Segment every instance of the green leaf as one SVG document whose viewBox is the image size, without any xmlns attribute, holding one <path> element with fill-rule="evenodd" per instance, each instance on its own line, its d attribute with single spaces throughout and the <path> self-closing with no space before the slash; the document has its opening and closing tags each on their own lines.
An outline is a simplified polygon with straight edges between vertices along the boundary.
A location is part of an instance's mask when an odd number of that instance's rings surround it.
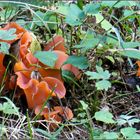
<svg viewBox="0 0 140 140">
<path fill-rule="evenodd" d="M 125 127 L 127 128 L 122 128 L 120 131 L 125 138 L 132 138 L 136 133 L 136 128 L 130 127 Z"/>
<path fill-rule="evenodd" d="M 109 7 L 112 7 L 114 5 L 114 7 L 119 8 L 124 6 L 135 6 L 137 5 L 136 2 L 133 1 L 118 1 L 118 0 L 113 0 L 113 1 L 103 1 L 101 2 L 101 5 L 103 5 L 103 6 L 109 6 Z M 118 3 L 117 3 L 118 2 Z M 116 4 L 115 3 L 116 3 Z M 115 4 L 115 5 L 114 4 Z"/>
<path fill-rule="evenodd" d="M 110 87 L 111 89 L 111 83 L 107 80 L 102 80 L 97 82 L 96 82 L 95 86 L 97 87 L 97 90 L 106 90 L 107 91 Z"/>
<path fill-rule="evenodd" d="M 93 48 L 96 47 L 96 46 L 99 42 L 100 39 L 97 37 L 96 36 L 96 35 L 93 31 L 89 30 L 85 33 L 87 34 L 83 34 L 85 35 L 81 38 L 82 40 L 79 45 L 74 46 L 74 48 L 78 48 L 79 49 L 80 47 L 81 51 L 82 52 L 88 51 L 88 50 Z"/>
<path fill-rule="evenodd" d="M 123 44 L 123 48 L 134 48 L 140 46 L 140 42 L 123 42 L 122 46 Z"/>
<path fill-rule="evenodd" d="M 66 16 L 66 14 L 67 16 L 70 8 L 68 4 L 64 4 L 66 5 L 57 6 L 59 7 L 54 11 L 57 13 L 59 13 Z"/>
<path fill-rule="evenodd" d="M 101 27 L 106 30 L 106 31 L 112 28 L 112 26 L 110 22 L 105 19 L 103 19 L 105 20 L 101 22 Z M 110 30 L 110 31 L 111 31 L 112 30 Z"/>
<path fill-rule="evenodd" d="M 0 48 L 0 52 L 4 54 L 9 54 L 9 50 L 10 46 L 8 43 L 4 42 L 0 42 L 0 46 L 1 44 Z"/>
<path fill-rule="evenodd" d="M 37 51 L 34 55 L 35 57 L 39 59 L 39 61 L 48 66 L 53 67 L 54 66 L 56 61 L 58 57 L 57 54 L 53 53 L 55 52 L 47 51 Z"/>
<path fill-rule="evenodd" d="M 81 25 L 83 20 L 84 20 L 85 16 L 84 12 L 76 5 L 75 4 L 71 4 L 67 15 L 66 18 L 66 23 L 67 23 L 72 26 L 74 26 Z"/>
<path fill-rule="evenodd" d="M 99 12 L 100 4 L 99 3 L 93 4 L 95 3 L 89 3 L 91 4 L 86 4 L 83 9 L 83 12 L 84 10 L 85 14 L 88 14 L 93 15 L 98 13 Z"/>
<path fill-rule="evenodd" d="M 87 104 L 83 101 L 81 100 L 80 102 L 84 110 L 87 110 L 88 106 L 88 104 Z"/>
<path fill-rule="evenodd" d="M 111 7 L 118 1 L 113 0 L 115 1 L 102 1 L 101 4 L 103 6 L 107 6 Z"/>
<path fill-rule="evenodd" d="M 136 133 L 137 134 L 135 134 L 130 138 L 133 140 L 139 140 L 140 139 L 140 135 Z"/>
<path fill-rule="evenodd" d="M 112 139 L 113 140 L 117 140 L 118 138 L 118 134 L 115 132 L 105 132 L 102 134 L 102 138 L 108 140 Z"/>
<path fill-rule="evenodd" d="M 72 55 L 74 56 L 69 56 L 69 58 L 65 61 L 63 65 L 67 64 L 71 64 L 76 67 L 80 69 L 86 69 L 88 66 L 88 61 L 86 57 L 80 56 L 76 56 Z"/>
<path fill-rule="evenodd" d="M 110 74 L 108 70 L 103 71 L 102 67 L 100 67 L 96 65 L 96 68 L 97 72 L 92 72 L 88 71 L 84 73 L 89 76 L 91 77 L 88 79 L 98 79 L 96 80 L 101 79 L 105 79 L 103 80 L 108 79 L 110 78 Z"/>
<path fill-rule="evenodd" d="M 0 105 L 0 111 L 4 111 L 2 112 L 6 114 L 10 114 L 13 115 L 11 114 L 18 115 L 18 117 L 20 117 L 19 110 L 15 105 L 9 98 L 5 97 L 0 97 L 7 100 L 7 102 L 4 102 L 4 103 Z"/>
<path fill-rule="evenodd" d="M 96 18 L 96 23 L 102 22 L 101 21 L 105 18 L 99 13 L 94 15 Z"/>
<path fill-rule="evenodd" d="M 11 28 L 8 30 L 0 30 L 0 39 L 3 40 L 14 40 L 16 38 L 16 34 L 14 33 L 16 33 L 16 29 L 15 28 Z"/>
<path fill-rule="evenodd" d="M 117 123 L 112 119 L 113 117 L 112 113 L 108 112 L 110 111 L 101 110 L 101 111 L 96 112 L 94 116 L 96 120 L 101 121 L 108 124 L 111 123 Z"/>
<path fill-rule="evenodd" d="M 140 59 L 140 50 L 134 49 L 123 49 L 125 50 L 120 50 L 119 53 L 124 56 L 125 56 L 136 59 Z"/>
<path fill-rule="evenodd" d="M 102 77 L 99 73 L 88 71 L 84 73 L 88 76 L 91 76 L 89 77 L 90 81 L 92 79 L 102 79 Z"/>
<path fill-rule="evenodd" d="M 36 11 L 36 13 L 35 11 L 36 15 L 35 14 L 33 16 L 33 21 L 39 21 L 38 17 L 36 16 L 37 15 L 43 20 L 44 20 L 44 15 L 46 14 L 40 11 Z M 40 20 L 40 22 L 35 22 L 35 24 L 39 26 L 43 26 L 43 24 Z"/>
<path fill-rule="evenodd" d="M 17 115 L 17 111 L 13 108 L 9 102 L 5 102 L 4 104 L 3 102 L 3 113 L 8 114 L 12 114 Z"/>
</svg>

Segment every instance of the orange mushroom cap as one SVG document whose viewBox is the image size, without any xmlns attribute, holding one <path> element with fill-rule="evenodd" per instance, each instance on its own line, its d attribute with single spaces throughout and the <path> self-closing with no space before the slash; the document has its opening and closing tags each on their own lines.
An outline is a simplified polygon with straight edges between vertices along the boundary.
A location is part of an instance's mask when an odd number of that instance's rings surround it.
<svg viewBox="0 0 140 140">
<path fill-rule="evenodd" d="M 31 65 L 31 64 L 35 64 L 37 61 L 37 59 L 33 57 L 34 56 L 30 53 L 28 53 L 25 58 L 27 59 L 23 61 L 27 63 L 24 64 L 22 61 L 16 63 L 14 69 L 15 72 L 17 76 L 17 85 L 24 90 L 27 100 L 29 108 L 33 108 L 38 105 L 42 104 L 50 95 L 51 94 L 53 95 L 51 96 L 56 96 L 60 98 L 62 98 L 65 96 L 66 92 L 66 90 L 64 86 L 62 81 L 53 77 L 49 77 L 52 75 L 50 71 L 49 72 L 48 74 L 42 67 L 42 71 L 40 67 L 39 69 L 36 67 Z M 43 71 L 43 75 L 42 73 Z"/>
<path fill-rule="evenodd" d="M 45 119 L 49 121 L 53 120 L 54 121 L 50 122 L 50 130 L 53 130 L 57 128 L 59 126 L 54 122 L 61 123 L 62 121 L 62 116 L 67 120 L 71 120 L 73 118 L 73 114 L 70 108 L 66 107 L 57 106 L 53 107 L 53 110 L 49 110 L 49 108 L 47 107 L 43 108 L 43 109 L 40 115 L 43 116 L 44 116 Z M 35 109 L 35 114 L 37 115 L 39 114 L 41 109 L 42 109 L 42 106 L 37 106 Z"/>
<path fill-rule="evenodd" d="M 64 40 L 62 36 L 56 35 L 57 36 L 53 37 L 52 41 L 51 41 L 44 46 L 44 50 L 47 51 L 51 49 L 54 50 L 59 50 L 65 52 L 66 52 L 66 48 L 64 46 Z"/>
<path fill-rule="evenodd" d="M 0 84 L 2 82 L 3 76 L 5 72 L 5 67 L 3 65 L 4 54 L 0 53 Z"/>
</svg>

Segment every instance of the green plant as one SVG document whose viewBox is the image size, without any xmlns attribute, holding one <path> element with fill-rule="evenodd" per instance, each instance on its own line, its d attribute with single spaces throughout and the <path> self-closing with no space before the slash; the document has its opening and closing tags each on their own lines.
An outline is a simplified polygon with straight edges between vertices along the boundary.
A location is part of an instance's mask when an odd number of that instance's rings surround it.
<svg viewBox="0 0 140 140">
<path fill-rule="evenodd" d="M 98 91 L 99 90 L 106 90 L 107 91 L 109 87 L 110 89 L 111 85 L 111 84 L 109 80 L 108 79 L 110 78 L 110 74 L 108 70 L 105 70 L 104 72 L 103 68 L 96 65 L 96 68 L 97 72 L 94 72 L 88 71 L 84 73 L 88 76 L 90 76 L 89 79 L 90 80 L 96 79 L 94 80 L 96 80 L 96 84 L 95 85 Z"/>
</svg>

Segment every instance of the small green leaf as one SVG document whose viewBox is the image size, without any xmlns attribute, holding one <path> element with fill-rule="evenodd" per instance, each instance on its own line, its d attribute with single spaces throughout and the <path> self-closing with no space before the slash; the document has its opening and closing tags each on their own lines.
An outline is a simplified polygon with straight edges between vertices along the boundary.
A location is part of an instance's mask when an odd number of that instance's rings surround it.
<svg viewBox="0 0 140 140">
<path fill-rule="evenodd" d="M 140 50 L 134 49 L 125 49 L 118 52 L 122 55 L 125 56 L 136 59 L 140 59 Z"/>
<path fill-rule="evenodd" d="M 111 83 L 107 80 L 102 80 L 97 82 L 96 82 L 95 86 L 97 87 L 97 90 L 106 90 L 107 91 L 110 87 L 111 89 Z"/>
<path fill-rule="evenodd" d="M 111 140 L 117 140 L 118 138 L 118 134 L 115 132 L 104 132 L 102 135 L 103 138 L 107 140 L 113 139 Z"/>
<path fill-rule="evenodd" d="M 105 20 L 101 22 L 101 24 L 102 28 L 106 30 L 107 31 L 110 29 L 112 28 L 112 26 L 110 22 L 105 19 L 103 19 Z M 111 30 L 110 30 L 110 31 L 111 31 Z"/>
<path fill-rule="evenodd" d="M 84 110 L 87 110 L 88 106 L 88 104 L 87 104 L 83 101 L 81 100 L 80 102 Z"/>
<path fill-rule="evenodd" d="M 57 54 L 53 53 L 55 52 L 47 51 L 37 51 L 34 55 L 35 57 L 39 59 L 40 63 L 41 61 L 42 63 L 47 65 L 48 66 L 53 67 L 54 66 L 56 61 L 58 57 Z"/>
<path fill-rule="evenodd" d="M 84 20 L 85 16 L 84 12 L 76 5 L 75 4 L 71 4 L 67 15 L 66 18 L 66 23 L 67 23 L 72 26 L 74 26 L 81 25 L 83 20 Z"/>
<path fill-rule="evenodd" d="M 108 79 L 110 78 L 110 74 L 108 70 L 103 71 L 102 67 L 96 66 L 96 68 L 97 72 L 92 72 L 88 71 L 84 73 L 89 76 L 91 77 L 88 79 L 98 79 L 96 80 L 101 79 L 105 79 L 103 80 Z"/>
<path fill-rule="evenodd" d="M 136 128 L 130 127 L 125 127 L 127 128 L 122 128 L 120 131 L 125 138 L 132 138 L 136 133 Z"/>
<path fill-rule="evenodd" d="M 108 124 L 111 123 L 117 123 L 112 119 L 113 117 L 112 113 L 111 113 L 107 111 L 102 110 L 100 111 L 95 113 L 95 116 L 94 116 L 96 120 L 101 121 Z"/>
<path fill-rule="evenodd" d="M 4 109 L 6 113 L 7 111 L 5 109 L 5 107 L 10 109 L 14 110 L 13 111 L 13 113 L 11 114 L 18 115 L 19 118 L 20 116 L 19 111 L 19 107 L 18 109 L 15 105 L 9 98 L 5 97 L 0 97 L 0 98 L 8 100 L 6 101 L 8 102 L 4 102 L 8 104 L 5 104 L 5 106 L 4 105 L 3 103 L 3 111 Z"/>
<path fill-rule="evenodd" d="M 8 114 L 12 114 L 17 115 L 17 110 L 14 109 L 9 102 L 5 102 L 4 104 L 3 102 L 3 113 Z"/>
<path fill-rule="evenodd" d="M 3 40 L 12 40 L 16 38 L 16 34 L 14 33 L 16 33 L 16 29 L 14 28 L 12 28 L 8 30 L 0 30 L 0 39 Z"/>
<path fill-rule="evenodd" d="M 5 102 L 2 104 L 0 104 L 0 111 L 1 111 L 6 114 L 10 114 L 13 115 L 11 114 L 18 115 L 19 115 L 18 108 L 16 107 L 15 106 L 12 102 L 8 101 L 6 102 Z M 11 103 L 12 103 L 12 104 L 11 105 Z"/>
<path fill-rule="evenodd" d="M 76 67 L 80 69 L 86 69 L 88 66 L 88 61 L 86 57 L 80 56 L 76 56 L 72 55 L 74 56 L 69 56 L 69 58 L 65 61 L 63 65 L 67 64 L 71 64 Z"/>
<path fill-rule="evenodd" d="M 83 12 L 84 10 L 85 14 L 89 14 L 92 15 L 93 13 L 93 15 L 98 13 L 99 12 L 100 4 L 99 3 L 93 4 L 95 3 L 89 3 L 91 4 L 86 4 L 83 9 Z"/>
<path fill-rule="evenodd" d="M 139 140 L 140 139 L 140 135 L 136 133 L 137 134 L 135 134 L 130 138 L 133 140 Z"/>
<path fill-rule="evenodd" d="M 134 48 L 140 46 L 140 42 L 123 42 L 123 48 Z"/>
<path fill-rule="evenodd" d="M 66 5 L 57 6 L 59 7 L 55 10 L 55 12 L 65 15 L 65 16 L 68 15 L 69 10 L 70 8 L 68 4 L 64 4 Z"/>
<path fill-rule="evenodd" d="M 0 46 L 1 44 L 0 48 L 0 52 L 4 54 L 9 54 L 9 50 L 10 46 L 8 43 L 4 42 L 0 42 Z"/>
<path fill-rule="evenodd" d="M 90 81 L 92 79 L 102 79 L 102 77 L 99 73 L 88 71 L 84 73 L 88 76 L 91 76 L 89 77 Z"/>
</svg>

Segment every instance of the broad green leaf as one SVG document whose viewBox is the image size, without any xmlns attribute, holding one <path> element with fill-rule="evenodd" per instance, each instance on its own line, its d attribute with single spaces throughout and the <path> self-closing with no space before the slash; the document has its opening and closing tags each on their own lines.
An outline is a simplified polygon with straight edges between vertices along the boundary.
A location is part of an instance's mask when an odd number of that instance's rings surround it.
<svg viewBox="0 0 140 140">
<path fill-rule="evenodd" d="M 65 61 L 63 65 L 67 64 L 71 64 L 76 67 L 80 69 L 86 69 L 88 66 L 88 61 L 86 57 L 80 56 L 76 56 L 72 55 L 74 56 L 69 56 L 69 58 Z"/>
<path fill-rule="evenodd" d="M 68 4 L 64 4 L 66 5 L 57 6 L 59 7 L 54 11 L 57 13 L 59 13 L 66 16 L 66 14 L 67 16 L 70 8 Z"/>
<path fill-rule="evenodd" d="M 39 22 L 35 22 L 35 24 L 39 26 L 43 26 L 43 23 L 40 21 L 38 20 L 40 19 L 36 16 L 37 14 L 42 20 L 44 20 L 44 17 L 45 13 L 40 11 L 36 11 L 35 13 L 36 13 L 36 15 L 35 14 L 33 15 L 33 21 L 39 21 Z"/>
<path fill-rule="evenodd" d="M 101 5 L 103 6 L 107 6 L 111 7 L 118 1 L 112 0 L 114 1 L 101 1 Z"/>
<path fill-rule="evenodd" d="M 102 77 L 99 73 L 88 71 L 84 73 L 88 76 L 91 76 L 89 77 L 90 81 L 92 79 L 102 79 Z"/>
<path fill-rule="evenodd" d="M 103 73 L 103 68 L 97 65 L 96 64 L 96 69 L 98 73 Z"/>
<path fill-rule="evenodd" d="M 89 3 L 91 4 L 86 4 L 83 9 L 83 10 L 85 13 L 86 14 L 93 15 L 98 13 L 99 12 L 100 4 L 99 3 L 95 4 L 93 3 Z"/>
<path fill-rule="evenodd" d="M 5 102 L 4 104 L 3 102 L 3 113 L 8 114 L 12 114 L 17 115 L 17 110 L 14 109 L 12 105 L 11 107 L 11 104 L 9 102 Z"/>
<path fill-rule="evenodd" d="M 30 45 L 29 49 L 33 55 L 36 51 L 41 51 L 41 46 L 35 35 L 32 33 L 30 33 L 32 37 L 32 41 Z"/>
<path fill-rule="evenodd" d="M 48 66 L 53 67 L 54 66 L 56 61 L 58 57 L 57 54 L 53 53 L 55 52 L 47 51 L 35 51 L 37 52 L 33 55 L 37 58 L 38 58 L 38 60 L 44 64 L 46 64 Z"/>
<path fill-rule="evenodd" d="M 97 82 L 96 82 L 95 86 L 97 87 L 97 90 L 106 90 L 107 91 L 110 87 L 111 89 L 111 83 L 107 80 L 102 80 Z"/>
<path fill-rule="evenodd" d="M 136 134 L 138 133 L 134 134 L 130 139 L 135 140 L 139 140 L 140 138 L 140 134 Z"/>
<path fill-rule="evenodd" d="M 87 110 L 88 106 L 88 104 L 87 104 L 83 101 L 81 100 L 80 102 L 84 110 Z"/>
<path fill-rule="evenodd" d="M 11 114 L 18 115 L 18 117 L 20 117 L 19 110 L 15 105 L 9 98 L 5 97 L 0 97 L 7 100 L 7 102 L 4 102 L 4 103 L 0 105 L 0 111 L 4 111 L 2 112 L 6 114 L 10 114 L 13 115 Z"/>
<path fill-rule="evenodd" d="M 82 52 L 84 52 L 88 51 L 88 50 L 93 48 L 96 47 L 96 46 L 99 42 L 100 39 L 96 37 L 95 33 L 89 30 L 88 30 L 86 34 L 84 36 L 82 40 L 79 45 L 74 46 L 74 48 L 80 48 Z"/>
<path fill-rule="evenodd" d="M 11 28 L 8 30 L 0 30 L 0 39 L 3 40 L 14 40 L 16 38 L 16 34 L 14 33 L 16 33 L 16 29 L 15 28 Z"/>
<path fill-rule="evenodd" d="M 108 124 L 113 123 L 117 123 L 113 120 L 113 116 L 112 113 L 111 113 L 108 111 L 101 110 L 101 111 L 96 112 L 94 116 L 96 120 L 101 121 Z"/>
<path fill-rule="evenodd" d="M 121 8 L 119 7 L 128 6 L 136 6 L 138 4 L 134 1 L 128 1 L 130 0 L 126 1 L 121 1 L 117 3 L 114 7 Z"/>
<path fill-rule="evenodd" d="M 94 15 L 96 18 L 96 23 L 102 22 L 101 21 L 105 18 L 99 13 Z"/>
<path fill-rule="evenodd" d="M 135 6 L 138 4 L 134 1 L 128 1 L 130 0 L 126 1 L 122 1 L 115 0 L 111 1 L 103 1 L 102 0 L 101 5 L 106 6 L 113 7 L 111 6 L 118 8 L 125 6 Z M 115 4 L 115 5 L 114 6 L 114 4 Z"/>
<path fill-rule="evenodd" d="M 0 42 L 0 46 L 1 44 L 0 48 L 0 52 L 4 54 L 9 54 L 9 50 L 10 46 L 8 43 L 4 42 Z"/>
<path fill-rule="evenodd" d="M 134 48 L 140 46 L 140 42 L 123 42 L 122 46 L 123 44 L 123 48 Z"/>
<path fill-rule="evenodd" d="M 136 133 L 136 128 L 130 127 L 125 127 L 127 128 L 122 128 L 120 131 L 125 138 L 132 138 Z"/>
<path fill-rule="evenodd" d="M 110 22 L 105 19 L 103 19 L 105 20 L 101 22 L 101 27 L 106 30 L 106 31 L 112 28 L 112 26 Z M 110 31 L 111 31 L 112 30 L 110 30 Z"/>
<path fill-rule="evenodd" d="M 119 139 L 118 138 L 118 134 L 115 132 L 104 132 L 102 135 L 103 139 L 110 140 L 110 139 L 115 140 Z"/>
<path fill-rule="evenodd" d="M 66 23 L 70 24 L 68 25 L 74 26 L 81 25 L 85 17 L 85 15 L 83 11 L 76 5 L 75 4 L 71 4 L 67 15 L 66 18 Z"/>
<path fill-rule="evenodd" d="M 98 79 L 96 80 L 101 79 L 105 79 L 103 80 L 108 79 L 110 78 L 110 74 L 108 70 L 103 71 L 102 67 L 96 66 L 96 68 L 97 72 L 92 72 L 88 71 L 84 73 L 89 76 L 91 77 L 88 79 Z"/>
<path fill-rule="evenodd" d="M 134 49 L 123 49 L 125 50 L 120 50 L 119 53 L 124 56 L 125 56 L 136 59 L 140 59 L 140 50 Z"/>
<path fill-rule="evenodd" d="M 127 10 L 124 10 L 124 16 L 127 17 L 132 15 L 136 12 L 135 11 L 129 10 L 125 9 Z"/>
</svg>

